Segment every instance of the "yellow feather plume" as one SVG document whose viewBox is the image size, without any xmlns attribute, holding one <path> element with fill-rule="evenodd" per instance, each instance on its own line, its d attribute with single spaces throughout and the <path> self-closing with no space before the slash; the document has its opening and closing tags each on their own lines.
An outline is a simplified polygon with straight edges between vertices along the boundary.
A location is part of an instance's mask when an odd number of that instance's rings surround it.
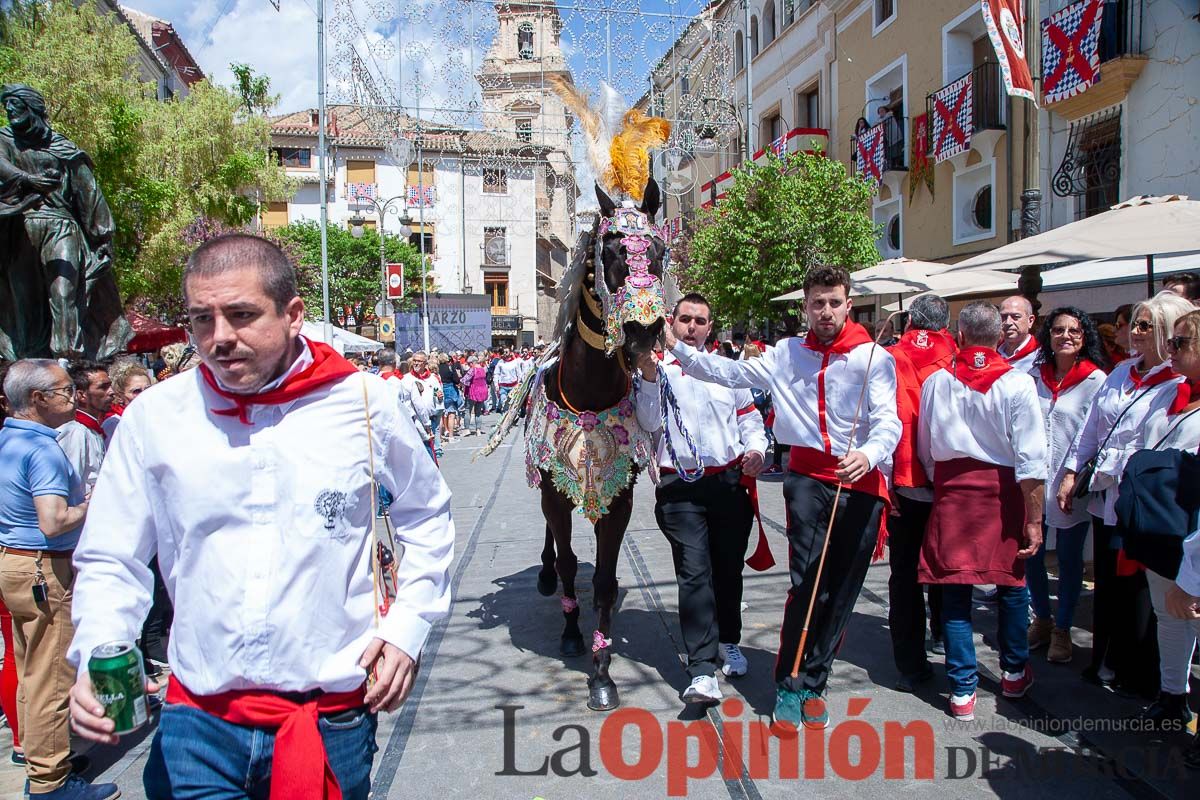
<svg viewBox="0 0 1200 800">
<path fill-rule="evenodd" d="M 607 182 L 636 201 L 641 201 L 650 174 L 649 150 L 664 144 L 670 136 L 671 124 L 666 119 L 647 116 L 637 109 L 631 109 L 624 116 L 621 130 L 614 138 L 609 148 L 611 164 Z"/>
</svg>

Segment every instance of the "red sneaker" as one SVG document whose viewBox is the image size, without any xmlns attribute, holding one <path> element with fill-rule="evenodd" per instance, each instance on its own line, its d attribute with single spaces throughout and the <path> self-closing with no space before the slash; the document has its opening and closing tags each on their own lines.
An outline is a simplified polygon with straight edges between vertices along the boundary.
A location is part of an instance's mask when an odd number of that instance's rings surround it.
<svg viewBox="0 0 1200 800">
<path fill-rule="evenodd" d="M 953 716 L 956 720 L 963 721 L 971 721 L 975 719 L 974 710 L 976 702 L 976 693 L 972 692 L 969 696 L 962 696 L 952 695 L 950 699 L 950 709 Z"/>
<path fill-rule="evenodd" d="M 1002 672 L 1002 692 L 1005 697 L 1014 698 L 1023 697 L 1034 683 L 1034 679 L 1031 666 L 1027 663 L 1022 673 Z"/>
</svg>

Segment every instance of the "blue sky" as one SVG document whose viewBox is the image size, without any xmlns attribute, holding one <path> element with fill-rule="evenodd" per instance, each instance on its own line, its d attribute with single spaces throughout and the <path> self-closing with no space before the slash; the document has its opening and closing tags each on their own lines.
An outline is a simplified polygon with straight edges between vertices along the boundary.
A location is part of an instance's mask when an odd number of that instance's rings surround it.
<svg viewBox="0 0 1200 800">
<path fill-rule="evenodd" d="M 316 0 L 282 0 L 279 12 L 266 0 L 130 0 L 129 6 L 172 22 L 210 79 L 223 84 L 231 84 L 230 62 L 245 62 L 271 78 L 273 90 L 281 95 L 278 111 L 290 111 L 316 105 Z M 565 13 L 568 25 L 563 44 L 571 51 L 571 63 L 580 84 L 598 78 L 612 66 L 615 81 L 632 102 L 644 88 L 650 66 L 669 45 L 673 32 L 681 32 L 687 17 L 703 8 L 702 0 L 572 0 L 569 5 L 614 10 L 607 35 L 613 43 L 609 59 L 600 44 L 606 36 L 602 14 Z M 412 45 L 404 45 L 405 65 L 425 63 L 428 74 L 423 82 L 431 93 L 425 102 L 426 107 L 457 103 L 462 93 L 474 88 L 468 63 L 482 57 L 483 45 L 456 55 L 445 44 L 445 25 L 456 24 L 450 0 L 397 0 L 395 5 L 383 0 L 382 5 L 405 10 L 403 37 Z M 353 0 L 367 38 L 387 39 L 395 35 L 396 23 L 372 17 L 369 9 L 382 4 Z M 457 81 L 459 95 L 438 93 L 451 75 L 450 85 Z M 333 0 L 327 0 L 327 13 L 333 16 L 338 7 Z M 615 13 L 642 11 L 671 17 Z M 399 74 L 399 69 L 385 66 L 387 74 Z M 406 106 L 414 101 L 406 91 Z"/>
</svg>

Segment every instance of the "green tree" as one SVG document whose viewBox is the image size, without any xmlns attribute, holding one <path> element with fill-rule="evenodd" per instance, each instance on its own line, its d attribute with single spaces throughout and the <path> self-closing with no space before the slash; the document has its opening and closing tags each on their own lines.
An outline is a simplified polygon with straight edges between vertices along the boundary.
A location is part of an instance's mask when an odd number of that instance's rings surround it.
<svg viewBox="0 0 1200 800">
<path fill-rule="evenodd" d="M 362 238 L 355 238 L 350 231 L 339 226 L 329 225 L 327 237 L 331 309 L 361 303 L 371 309 L 382 295 L 382 277 L 379 255 L 379 235 L 374 229 L 364 228 Z M 322 297 L 320 247 L 320 225 L 314 221 L 302 221 L 275 229 L 269 235 L 285 246 L 298 265 L 298 279 L 301 296 L 309 311 L 310 318 L 320 318 L 322 311 Z M 387 262 L 404 264 L 406 297 L 403 305 L 411 305 L 415 293 L 419 291 L 421 278 L 420 254 L 411 244 L 392 234 L 384 234 L 384 249 Z"/>
<path fill-rule="evenodd" d="M 5 81 L 31 84 L 45 95 L 52 126 L 90 154 L 117 225 L 113 251 L 122 296 L 153 312 L 169 313 L 179 308 L 179 276 L 189 245 L 182 234 L 198 219 L 206 218 L 237 228 L 254 221 L 261 200 L 287 200 L 294 191 L 282 167 L 269 158 L 270 124 L 262 115 L 241 115 L 242 97 L 234 91 L 202 82 L 193 86 L 185 97 L 159 103 L 153 85 L 141 81 L 137 59 L 139 45 L 133 33 L 115 17 L 99 12 L 91 1 L 75 5 L 71 0 L 17 1 L 0 10 L 0 73 Z"/>
<path fill-rule="evenodd" d="M 677 275 L 682 289 L 703 292 L 727 322 L 751 319 L 769 320 L 778 318 L 786 311 L 770 299 L 800 286 L 811 267 L 836 264 L 852 270 L 875 263 L 880 259 L 874 244 L 879 232 L 870 215 L 872 188 L 868 182 L 847 173 L 845 164 L 819 154 L 793 153 L 782 159 L 771 156 L 765 161 L 735 170 L 733 186 L 718 204 L 699 213 L 695 228 L 684 243 Z M 784 320 L 793 331 L 796 319 Z"/>
<path fill-rule="evenodd" d="M 241 96 L 242 105 L 249 117 L 259 113 L 265 115 L 278 102 L 279 96 L 270 94 L 270 77 L 263 75 L 256 75 L 253 69 L 247 64 L 235 62 L 230 64 L 230 68 L 236 80 L 235 88 Z"/>
</svg>

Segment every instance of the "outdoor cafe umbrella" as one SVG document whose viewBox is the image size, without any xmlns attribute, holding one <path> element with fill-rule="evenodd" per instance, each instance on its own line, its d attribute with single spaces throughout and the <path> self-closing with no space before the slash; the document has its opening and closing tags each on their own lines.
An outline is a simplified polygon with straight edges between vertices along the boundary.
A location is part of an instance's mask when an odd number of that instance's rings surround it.
<svg viewBox="0 0 1200 800">
<path fill-rule="evenodd" d="M 896 295 L 898 304 L 903 306 L 902 297 L 933 291 L 939 293 L 949 290 L 958 290 L 976 284 L 991 284 L 1000 281 L 1016 281 L 1015 276 L 990 270 L 975 270 L 970 275 L 954 274 L 931 274 L 945 269 L 947 265 L 905 258 L 893 258 L 851 273 L 851 297 Z M 799 301 L 803 299 L 803 289 L 773 298 L 773 302 Z"/>
<path fill-rule="evenodd" d="M 1159 197 L 1141 196 L 1117 205 L 1110 210 L 992 250 L 954 264 L 938 268 L 936 272 L 953 272 L 983 268 L 998 270 L 1017 270 L 1023 267 L 1132 256 L 1145 257 L 1148 293 L 1154 294 L 1154 255 L 1196 250 L 1200 239 L 1200 202 L 1191 201 L 1181 194 Z"/>
</svg>

